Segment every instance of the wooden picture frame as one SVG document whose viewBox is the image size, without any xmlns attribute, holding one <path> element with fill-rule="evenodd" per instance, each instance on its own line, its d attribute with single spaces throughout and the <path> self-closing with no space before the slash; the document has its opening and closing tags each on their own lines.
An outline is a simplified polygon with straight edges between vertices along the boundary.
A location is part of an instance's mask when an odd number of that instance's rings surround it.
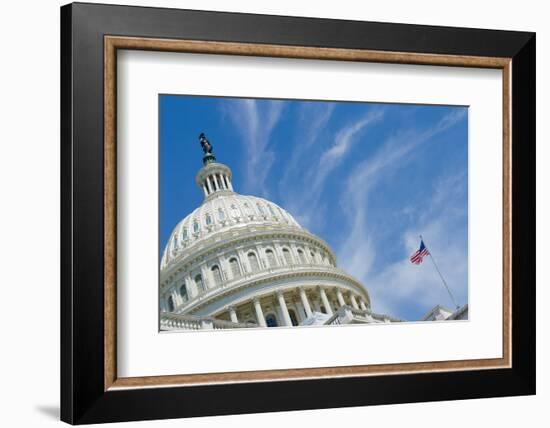
<svg viewBox="0 0 550 428">
<path fill-rule="evenodd" d="M 61 419 L 73 424 L 258 412 L 530 394 L 535 393 L 535 34 L 529 33 L 240 14 L 85 4 L 73 4 L 61 7 L 61 128 L 62 251 L 61 336 Z M 503 358 L 490 359 L 356 366 L 124 378 L 116 376 L 116 54 L 120 49 L 353 61 L 490 68 L 503 71 L 503 289 Z"/>
</svg>

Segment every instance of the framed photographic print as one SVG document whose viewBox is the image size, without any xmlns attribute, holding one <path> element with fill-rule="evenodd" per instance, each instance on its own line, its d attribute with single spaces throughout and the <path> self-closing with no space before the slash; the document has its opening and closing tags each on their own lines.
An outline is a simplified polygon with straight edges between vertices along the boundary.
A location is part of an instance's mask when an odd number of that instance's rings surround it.
<svg viewBox="0 0 550 428">
<path fill-rule="evenodd" d="M 531 33 L 87 4 L 74 4 L 61 7 L 62 192 L 61 395 L 62 420 L 75 424 L 531 394 L 535 394 L 535 35 Z"/>
</svg>

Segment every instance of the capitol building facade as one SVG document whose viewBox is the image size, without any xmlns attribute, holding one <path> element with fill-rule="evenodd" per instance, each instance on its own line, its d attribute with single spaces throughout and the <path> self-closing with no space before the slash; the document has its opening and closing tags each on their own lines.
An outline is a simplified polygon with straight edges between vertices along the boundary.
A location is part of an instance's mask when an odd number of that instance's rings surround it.
<svg viewBox="0 0 550 428">
<path fill-rule="evenodd" d="M 386 315 L 373 313 L 367 289 L 355 278 L 338 267 L 335 254 L 326 242 L 306 230 L 283 208 L 265 199 L 236 193 L 232 184 L 232 173 L 229 167 L 216 161 L 210 142 L 201 133 L 200 140 L 204 152 L 203 166 L 196 175 L 196 183 L 204 195 L 203 203 L 176 225 L 166 245 L 160 262 L 160 331 L 300 326 L 395 322 L 400 320 Z"/>
</svg>

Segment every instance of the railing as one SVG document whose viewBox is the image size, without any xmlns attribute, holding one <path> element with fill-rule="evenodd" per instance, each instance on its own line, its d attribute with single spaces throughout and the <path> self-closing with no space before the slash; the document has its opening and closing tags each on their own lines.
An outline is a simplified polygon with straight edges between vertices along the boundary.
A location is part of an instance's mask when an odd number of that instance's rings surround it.
<svg viewBox="0 0 550 428">
<path fill-rule="evenodd" d="M 254 323 L 236 323 L 229 321 L 222 320 L 210 317 L 204 317 L 189 315 L 185 315 L 169 313 L 161 313 L 161 330 L 217 330 L 239 328 L 250 328 L 259 327 Z"/>
<path fill-rule="evenodd" d="M 351 307 L 347 305 L 342 305 L 325 323 L 325 325 L 333 325 L 348 324 L 355 320 L 366 323 L 381 322 L 403 322 L 403 320 L 382 314 L 373 313 L 370 309 L 364 310 Z"/>
</svg>

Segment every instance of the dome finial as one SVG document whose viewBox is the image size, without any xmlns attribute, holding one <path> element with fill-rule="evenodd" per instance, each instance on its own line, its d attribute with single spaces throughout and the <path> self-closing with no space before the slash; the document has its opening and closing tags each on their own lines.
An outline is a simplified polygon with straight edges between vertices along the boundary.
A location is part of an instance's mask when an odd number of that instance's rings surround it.
<svg viewBox="0 0 550 428">
<path fill-rule="evenodd" d="M 204 154 L 203 159 L 203 165 L 207 165 L 208 164 L 216 161 L 216 159 L 213 153 L 213 147 L 212 145 L 206 137 L 207 136 L 203 133 L 202 132 L 199 136 L 199 141 L 203 150 Z"/>
</svg>

